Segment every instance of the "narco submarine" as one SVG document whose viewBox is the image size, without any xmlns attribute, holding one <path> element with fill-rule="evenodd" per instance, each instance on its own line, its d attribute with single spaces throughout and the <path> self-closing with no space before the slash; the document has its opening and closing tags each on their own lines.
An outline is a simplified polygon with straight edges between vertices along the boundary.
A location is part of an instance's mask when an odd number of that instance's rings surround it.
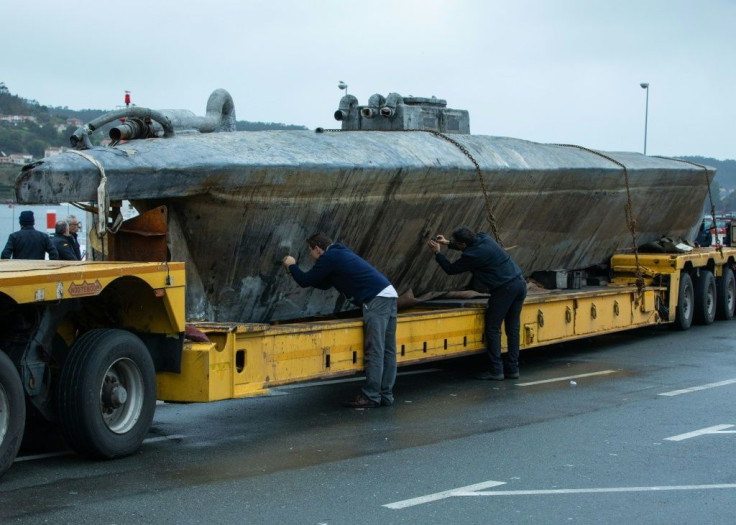
<svg viewBox="0 0 736 525">
<path fill-rule="evenodd" d="M 461 289 L 469 285 L 467 276 L 447 276 L 432 260 L 425 241 L 436 232 L 449 235 L 457 224 L 496 235 L 528 276 L 536 270 L 583 269 L 606 262 L 615 251 L 629 250 L 665 236 L 691 238 L 700 218 L 715 170 L 687 162 L 626 152 L 602 152 L 571 145 L 540 144 L 513 138 L 470 135 L 468 111 L 447 108 L 445 99 L 373 95 L 365 106 L 349 95 L 342 97 L 335 115 L 342 129 L 237 132 L 233 99 L 221 88 L 210 96 L 204 118 L 183 110 L 153 110 L 136 106 L 109 113 L 79 129 L 72 138 L 74 149 L 23 167 L 16 183 L 17 201 L 27 204 L 79 202 L 98 213 L 97 225 L 90 235 L 98 257 L 120 260 L 185 261 L 187 273 L 187 315 L 191 320 L 261 322 L 304 318 L 343 311 L 352 306 L 335 292 L 299 288 L 278 263 L 283 254 L 292 253 L 304 269 L 310 265 L 305 238 L 320 230 L 350 247 L 390 278 L 400 294 Z M 110 132 L 111 146 L 94 147 L 88 137 L 96 128 L 123 119 Z M 142 214 L 124 223 L 116 210 L 122 200 L 128 200 Z"/>
</svg>

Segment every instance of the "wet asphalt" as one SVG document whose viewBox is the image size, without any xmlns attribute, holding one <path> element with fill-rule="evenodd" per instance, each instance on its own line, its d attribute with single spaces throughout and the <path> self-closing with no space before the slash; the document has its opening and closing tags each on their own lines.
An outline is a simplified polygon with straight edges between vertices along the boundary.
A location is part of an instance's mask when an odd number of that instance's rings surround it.
<svg viewBox="0 0 736 525">
<path fill-rule="evenodd" d="M 394 406 L 363 410 L 343 409 L 342 402 L 354 396 L 360 385 L 360 377 L 276 389 L 268 396 L 203 404 L 159 404 L 150 435 L 137 455 L 112 461 L 94 462 L 66 452 L 54 438 L 30 445 L 0 482 L 0 523 L 260 523 L 331 524 L 354 523 L 731 523 L 736 491 L 736 410 L 733 401 L 736 390 L 736 322 L 730 321 L 680 332 L 658 327 L 558 345 L 522 354 L 520 379 L 497 382 L 472 380 L 472 374 L 483 364 L 481 355 L 400 369 Z"/>
</svg>

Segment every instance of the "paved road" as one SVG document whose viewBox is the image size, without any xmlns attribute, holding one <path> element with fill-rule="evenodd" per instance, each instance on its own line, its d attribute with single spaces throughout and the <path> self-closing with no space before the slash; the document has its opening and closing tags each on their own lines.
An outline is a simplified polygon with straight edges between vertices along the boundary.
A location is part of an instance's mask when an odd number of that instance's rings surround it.
<svg viewBox="0 0 736 525">
<path fill-rule="evenodd" d="M 719 322 L 682 333 L 657 327 L 523 353 L 520 381 L 484 382 L 468 378 L 479 361 L 472 357 L 403 370 L 398 382 L 396 406 L 372 410 L 342 409 L 341 402 L 355 393 L 359 383 L 349 380 L 279 389 L 271 396 L 201 405 L 159 405 L 151 434 L 139 455 L 108 462 L 91 462 L 63 452 L 21 458 L 0 482 L 0 523 L 280 523 L 284 524 L 503 523 L 732 523 L 736 488 L 736 408 L 736 322 Z"/>
</svg>

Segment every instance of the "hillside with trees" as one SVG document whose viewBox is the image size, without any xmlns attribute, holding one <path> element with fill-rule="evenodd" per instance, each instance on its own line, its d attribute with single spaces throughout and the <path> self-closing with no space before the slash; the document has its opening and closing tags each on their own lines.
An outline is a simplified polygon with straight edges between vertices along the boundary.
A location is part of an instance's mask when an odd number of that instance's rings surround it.
<svg viewBox="0 0 736 525">
<path fill-rule="evenodd" d="M 77 124 L 66 124 L 71 119 L 77 119 L 84 123 L 90 122 L 110 110 L 88 109 L 74 110 L 67 107 L 45 106 L 34 100 L 28 100 L 12 93 L 4 83 L 0 82 L 0 116 L 13 116 L 32 117 L 14 122 L 4 120 L 0 120 L 0 156 L 9 156 L 15 154 L 32 155 L 34 160 L 43 158 L 45 150 L 50 147 L 69 147 L 69 138 L 77 128 Z M 14 199 L 13 182 L 19 171 L 21 166 L 0 164 L 0 202 L 7 202 Z M 304 126 L 269 122 L 236 121 L 236 128 L 240 131 L 282 130 L 308 129 Z M 93 143 L 97 144 L 107 137 L 103 130 L 92 136 Z"/>
</svg>

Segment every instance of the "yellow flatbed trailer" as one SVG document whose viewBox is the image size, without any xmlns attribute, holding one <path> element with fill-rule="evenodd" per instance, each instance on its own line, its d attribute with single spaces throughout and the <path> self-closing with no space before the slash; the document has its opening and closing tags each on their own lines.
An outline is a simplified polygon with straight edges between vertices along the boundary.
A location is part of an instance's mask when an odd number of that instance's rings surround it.
<svg viewBox="0 0 736 525">
<path fill-rule="evenodd" d="M 185 341 L 184 263 L 167 263 L 0 261 L 0 476 L 10 467 L 19 447 L 25 425 L 26 400 L 35 414 L 58 424 L 73 450 L 96 459 L 127 455 L 138 449 L 150 426 L 157 399 L 179 402 L 205 402 L 263 394 L 271 387 L 298 382 L 358 373 L 363 370 L 362 319 L 335 319 L 286 324 L 192 323 L 208 336 L 209 342 Z M 694 320 L 708 325 L 717 317 L 734 318 L 736 248 L 703 248 L 680 254 L 657 254 L 612 256 L 609 285 L 529 293 L 521 314 L 521 350 L 666 322 L 686 330 Z M 396 332 L 399 366 L 484 352 L 483 330 L 486 299 L 436 300 L 400 313 Z"/>
<path fill-rule="evenodd" d="M 184 301 L 185 293 L 184 263 L 145 263 L 0 260 L 0 476 L 10 467 L 18 451 L 27 422 L 43 419 L 59 426 L 68 444 L 78 452 L 94 458 L 116 457 L 136 451 L 150 428 L 156 404 L 155 371 L 179 369 L 185 329 Z"/>
<path fill-rule="evenodd" d="M 609 285 L 528 294 L 521 315 L 521 350 L 577 339 L 664 323 L 672 323 L 681 329 L 688 329 L 694 318 L 704 323 L 713 322 L 717 308 L 725 319 L 733 318 L 736 289 L 733 272 L 736 248 L 703 248 L 680 254 L 639 254 L 638 265 L 644 287 L 637 288 L 636 259 L 633 254 L 616 255 L 611 260 L 611 281 Z M 180 374 L 158 373 L 158 397 L 166 401 L 203 402 L 263 394 L 271 387 L 292 383 L 358 373 L 363 369 L 362 320 L 358 318 L 281 324 L 195 323 L 211 342 L 185 342 Z M 483 337 L 485 298 L 456 302 L 460 306 L 451 306 L 452 301 L 435 301 L 399 314 L 397 329 L 397 359 L 399 366 L 485 352 Z"/>
</svg>

